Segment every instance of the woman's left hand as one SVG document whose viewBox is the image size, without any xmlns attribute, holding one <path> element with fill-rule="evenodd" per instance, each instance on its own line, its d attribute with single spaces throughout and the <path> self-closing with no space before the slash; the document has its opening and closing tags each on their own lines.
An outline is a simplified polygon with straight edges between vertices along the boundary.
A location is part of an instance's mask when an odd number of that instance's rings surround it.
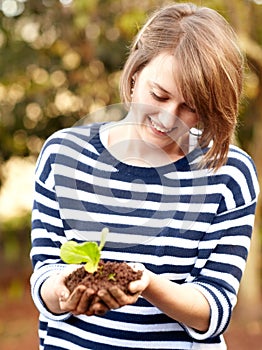
<svg viewBox="0 0 262 350">
<path fill-rule="evenodd" d="M 112 287 L 108 289 L 104 289 L 100 290 L 97 294 L 102 301 L 107 307 L 107 309 L 116 309 L 122 306 L 135 303 L 141 294 L 147 287 L 149 285 L 150 277 L 149 271 L 145 269 L 144 265 L 135 263 L 131 263 L 133 264 L 128 264 L 136 271 L 140 270 L 143 272 L 141 279 L 133 281 L 129 284 L 129 288 L 130 294 L 124 293 L 121 289 L 116 286 L 112 286 Z M 97 308 L 101 309 L 101 303 L 95 303 L 90 306 L 89 311 L 94 314 L 97 314 L 96 310 Z"/>
</svg>

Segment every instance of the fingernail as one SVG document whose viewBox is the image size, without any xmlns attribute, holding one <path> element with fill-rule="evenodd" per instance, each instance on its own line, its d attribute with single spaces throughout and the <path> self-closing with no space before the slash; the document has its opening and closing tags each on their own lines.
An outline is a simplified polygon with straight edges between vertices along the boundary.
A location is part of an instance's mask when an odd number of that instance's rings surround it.
<svg viewBox="0 0 262 350">
<path fill-rule="evenodd" d="M 69 297 L 69 293 L 65 291 L 62 291 L 60 296 L 60 300 L 65 300 Z"/>
</svg>

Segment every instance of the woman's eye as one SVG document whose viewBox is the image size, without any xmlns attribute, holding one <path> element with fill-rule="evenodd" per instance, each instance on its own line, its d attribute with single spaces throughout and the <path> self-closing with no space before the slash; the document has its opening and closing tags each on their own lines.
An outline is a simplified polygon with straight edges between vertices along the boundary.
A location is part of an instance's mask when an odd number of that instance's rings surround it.
<svg viewBox="0 0 262 350">
<path fill-rule="evenodd" d="M 161 96 L 152 91 L 150 91 L 150 95 L 157 101 L 162 102 L 164 102 L 168 100 L 168 97 Z"/>
</svg>

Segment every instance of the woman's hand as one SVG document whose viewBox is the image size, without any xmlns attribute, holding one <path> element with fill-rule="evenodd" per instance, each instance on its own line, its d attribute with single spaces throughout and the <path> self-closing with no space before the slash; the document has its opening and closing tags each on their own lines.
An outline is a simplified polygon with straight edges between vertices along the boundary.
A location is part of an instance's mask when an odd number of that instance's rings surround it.
<svg viewBox="0 0 262 350">
<path fill-rule="evenodd" d="M 70 291 L 67 288 L 65 284 L 65 278 L 71 273 L 75 270 L 79 268 L 79 265 L 70 265 L 63 271 L 59 273 L 56 273 L 48 278 L 43 284 L 41 288 L 41 296 L 45 304 L 49 311 L 55 314 L 60 314 L 70 312 L 76 315 L 81 314 L 89 314 L 89 308 L 91 304 L 94 300 L 94 292 L 93 290 L 82 285 L 79 285 L 70 295 Z M 105 312 L 104 308 L 103 306 L 103 312 Z"/>
<path fill-rule="evenodd" d="M 99 290 L 96 295 L 95 292 L 92 288 L 88 288 L 83 285 L 79 285 L 71 294 L 65 285 L 65 278 L 71 273 L 79 267 L 79 265 L 70 266 L 60 273 L 49 277 L 42 286 L 41 291 L 41 296 L 47 307 L 52 312 L 58 314 L 69 312 L 75 315 L 84 314 L 89 316 L 94 315 L 103 315 L 111 309 L 115 309 L 125 305 L 135 303 L 141 293 L 145 290 L 149 283 L 149 274 L 142 264 L 128 264 L 135 270 L 143 270 L 142 279 L 134 281 L 129 284 L 129 288 L 130 294 L 126 294 L 116 286 L 112 286 L 110 289 L 106 290 L 105 289 Z"/>
<path fill-rule="evenodd" d="M 96 296 L 93 290 L 82 285 L 78 286 L 70 296 L 66 299 L 60 297 L 60 307 L 66 311 L 70 311 L 76 315 L 81 314 L 85 314 L 89 316 L 94 315 L 103 315 L 111 309 L 116 309 L 122 306 L 135 303 L 140 295 L 145 290 L 149 283 L 149 272 L 145 269 L 144 265 L 136 263 L 130 263 L 129 266 L 131 266 L 133 270 L 137 271 L 139 270 L 143 272 L 141 279 L 134 281 L 129 284 L 129 288 L 130 294 L 126 294 L 120 289 L 116 286 L 112 286 L 111 288 L 107 289 L 103 289 L 98 291 Z"/>
<path fill-rule="evenodd" d="M 62 294 L 59 298 L 59 306 L 62 312 L 70 312 L 75 315 L 86 314 L 86 315 L 90 315 L 92 314 L 89 310 L 90 306 L 96 297 L 95 294 L 94 290 L 90 288 L 86 288 L 84 285 L 80 285 L 75 288 L 75 290 L 70 294 Z M 103 310 L 104 313 L 108 310 Z"/>
<path fill-rule="evenodd" d="M 112 286 L 111 288 L 107 289 L 103 289 L 98 291 L 98 296 L 106 306 L 110 309 L 116 309 L 122 306 L 135 303 L 142 292 L 146 289 L 149 284 L 150 276 L 149 272 L 145 269 L 144 265 L 136 263 L 131 263 L 130 266 L 136 271 L 141 270 L 143 273 L 141 279 L 133 281 L 129 284 L 129 288 L 130 294 L 124 293 L 121 289 L 116 286 Z M 92 303 L 89 310 L 95 310 L 97 306 L 96 303 Z"/>
</svg>

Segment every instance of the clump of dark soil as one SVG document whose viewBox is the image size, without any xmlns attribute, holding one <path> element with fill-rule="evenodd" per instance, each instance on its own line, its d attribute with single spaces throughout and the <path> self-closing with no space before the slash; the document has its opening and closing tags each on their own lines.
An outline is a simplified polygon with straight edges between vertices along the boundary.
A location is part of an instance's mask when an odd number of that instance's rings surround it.
<svg viewBox="0 0 262 350">
<path fill-rule="evenodd" d="M 71 293 L 79 284 L 84 285 L 89 288 L 93 289 L 96 294 L 98 290 L 107 289 L 115 285 L 122 290 L 127 294 L 131 294 L 129 293 L 128 286 L 130 282 L 136 280 L 141 279 L 142 271 L 134 271 L 127 263 L 123 262 L 113 262 L 109 261 L 105 262 L 101 260 L 96 271 L 92 273 L 87 272 L 83 266 L 73 272 L 66 278 L 65 283 Z"/>
</svg>

